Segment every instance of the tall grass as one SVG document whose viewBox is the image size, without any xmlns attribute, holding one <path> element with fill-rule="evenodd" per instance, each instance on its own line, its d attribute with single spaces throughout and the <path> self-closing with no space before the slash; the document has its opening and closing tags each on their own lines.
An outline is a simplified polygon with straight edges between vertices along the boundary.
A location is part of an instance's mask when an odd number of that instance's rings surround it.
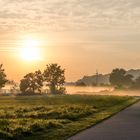
<svg viewBox="0 0 140 140">
<path fill-rule="evenodd" d="M 53 96 L 49 96 L 16 96 L 18 97 L 10 96 L 5 97 L 3 96 L 0 97 L 0 139 L 9 140 L 7 139 L 14 140 L 24 140 L 29 139 L 33 140 L 60 139 L 65 139 L 69 136 L 101 120 L 118 111 L 121 109 L 120 106 L 123 108 L 137 100 L 131 97 L 107 96 L 96 96 L 74 95 L 65 95 Z M 108 110 L 107 115 L 102 117 L 97 117 L 97 115 L 106 111 Z M 60 135 L 60 131 L 63 133 Z M 115 111 L 111 110 L 114 109 Z"/>
</svg>

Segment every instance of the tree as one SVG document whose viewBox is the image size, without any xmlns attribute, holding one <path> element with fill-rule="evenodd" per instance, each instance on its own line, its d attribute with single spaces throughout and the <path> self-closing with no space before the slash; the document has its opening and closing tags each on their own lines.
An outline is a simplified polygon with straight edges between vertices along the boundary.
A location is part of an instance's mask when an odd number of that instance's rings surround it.
<svg viewBox="0 0 140 140">
<path fill-rule="evenodd" d="M 120 69 L 116 68 L 118 69 L 114 69 L 110 75 L 110 83 L 115 86 L 119 87 L 126 86 L 131 86 L 133 82 L 132 77 L 133 79 L 133 76 L 129 74 L 127 75 L 125 70 L 124 69 Z"/>
<path fill-rule="evenodd" d="M 20 82 L 20 89 L 22 93 L 41 93 L 41 89 L 43 86 L 43 78 L 42 74 L 40 70 L 36 71 L 34 73 L 30 73 L 24 76 L 24 77 Z"/>
<path fill-rule="evenodd" d="M 128 74 L 124 76 L 124 85 L 127 86 L 131 87 L 133 84 L 133 76 L 129 74 Z"/>
<path fill-rule="evenodd" d="M 17 93 L 19 88 L 18 83 L 17 83 L 13 80 L 8 80 L 7 84 L 11 85 L 10 89 L 10 93 Z"/>
<path fill-rule="evenodd" d="M 3 64 L 1 64 L 0 67 L 0 89 L 5 86 L 5 85 L 8 80 L 6 78 L 5 70 L 1 67 L 3 67 Z"/>
<path fill-rule="evenodd" d="M 57 64 L 49 64 L 45 67 L 47 68 L 44 70 L 44 74 L 43 72 L 45 82 L 47 82 L 49 86 L 50 90 L 50 93 L 55 94 L 61 94 L 65 92 L 64 84 L 65 82 L 65 70 L 61 68 L 62 67 Z"/>
<path fill-rule="evenodd" d="M 131 87 L 138 89 L 140 89 L 140 75 L 134 82 L 133 86 Z"/>
</svg>

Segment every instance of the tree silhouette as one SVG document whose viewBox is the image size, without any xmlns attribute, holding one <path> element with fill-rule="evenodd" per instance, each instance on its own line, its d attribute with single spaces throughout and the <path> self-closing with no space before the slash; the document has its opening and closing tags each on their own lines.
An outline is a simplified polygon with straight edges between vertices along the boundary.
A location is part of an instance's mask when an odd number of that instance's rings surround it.
<svg viewBox="0 0 140 140">
<path fill-rule="evenodd" d="M 44 78 L 45 82 L 47 82 L 49 86 L 50 90 L 50 93 L 55 94 L 64 93 L 65 91 L 64 85 L 65 81 L 65 77 L 64 73 L 65 75 L 65 70 L 60 68 L 62 67 L 57 64 L 49 64 L 45 67 L 47 68 L 44 70 Z"/>
<path fill-rule="evenodd" d="M 133 76 L 129 74 L 128 74 L 124 76 L 124 85 L 131 87 L 133 84 Z"/>
<path fill-rule="evenodd" d="M 22 93 L 41 93 L 41 89 L 43 85 L 43 78 L 42 74 L 40 70 L 36 71 L 34 73 L 30 73 L 24 76 L 24 77 L 20 82 L 20 89 Z"/>
<path fill-rule="evenodd" d="M 133 88 L 140 89 L 140 75 L 134 82 Z"/>
<path fill-rule="evenodd" d="M 116 68 L 117 69 L 114 69 L 110 75 L 110 83 L 115 86 L 119 87 L 126 86 L 131 86 L 133 82 L 133 79 L 132 81 L 133 76 L 129 74 L 126 74 L 126 71 L 124 69 L 120 69 Z"/>
<path fill-rule="evenodd" d="M 5 85 L 8 80 L 6 78 L 5 70 L 1 67 L 3 67 L 3 64 L 1 64 L 0 67 L 0 89 L 5 86 Z"/>
</svg>

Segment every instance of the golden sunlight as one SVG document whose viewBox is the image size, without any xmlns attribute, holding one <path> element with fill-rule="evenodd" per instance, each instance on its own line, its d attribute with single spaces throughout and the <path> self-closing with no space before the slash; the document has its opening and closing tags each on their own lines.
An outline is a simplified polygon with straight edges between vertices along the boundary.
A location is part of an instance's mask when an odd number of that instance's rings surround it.
<svg viewBox="0 0 140 140">
<path fill-rule="evenodd" d="M 35 39 L 28 39 L 24 41 L 23 42 L 22 46 L 20 50 L 20 54 L 22 58 L 23 59 L 27 61 L 32 61 L 41 60 L 42 59 L 41 52 L 41 48 L 40 50 L 41 45 L 40 41 Z"/>
</svg>

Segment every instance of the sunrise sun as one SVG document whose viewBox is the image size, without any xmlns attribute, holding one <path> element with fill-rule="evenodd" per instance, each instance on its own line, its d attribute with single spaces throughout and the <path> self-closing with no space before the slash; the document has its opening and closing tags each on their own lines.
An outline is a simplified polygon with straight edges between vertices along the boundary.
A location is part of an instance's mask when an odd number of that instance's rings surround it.
<svg viewBox="0 0 140 140">
<path fill-rule="evenodd" d="M 40 60 L 41 59 L 41 55 L 40 46 L 41 45 L 39 40 L 33 39 L 28 39 L 24 41 L 23 40 L 22 46 L 20 50 L 20 54 L 22 58 L 23 59 L 27 61 L 33 61 Z"/>
</svg>

